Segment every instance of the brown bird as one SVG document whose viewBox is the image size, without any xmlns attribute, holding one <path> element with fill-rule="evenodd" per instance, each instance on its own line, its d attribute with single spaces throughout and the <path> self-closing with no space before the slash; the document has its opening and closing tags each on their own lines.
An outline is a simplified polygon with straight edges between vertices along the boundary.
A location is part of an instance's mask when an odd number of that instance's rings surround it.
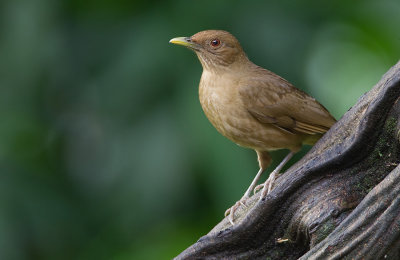
<svg viewBox="0 0 400 260">
<path fill-rule="evenodd" d="M 206 30 L 189 37 L 180 37 L 171 39 L 170 43 L 182 45 L 194 51 L 197 55 L 203 67 L 199 88 L 200 103 L 207 117 L 212 124 L 220 133 L 240 146 L 250 148 L 256 151 L 260 168 L 251 184 L 241 199 L 225 212 L 225 215 L 230 214 L 229 221 L 233 224 L 234 211 L 249 198 L 257 183 L 262 173 L 271 163 L 270 151 L 281 149 L 290 149 L 289 153 L 272 173 L 264 184 L 260 199 L 264 198 L 271 190 L 277 174 L 296 152 L 300 150 L 303 144 L 313 145 L 336 121 L 332 115 L 316 100 L 297 88 L 281 77 L 267 70 L 256 65 L 250 61 L 236 38 L 228 32 L 219 30 Z"/>
</svg>

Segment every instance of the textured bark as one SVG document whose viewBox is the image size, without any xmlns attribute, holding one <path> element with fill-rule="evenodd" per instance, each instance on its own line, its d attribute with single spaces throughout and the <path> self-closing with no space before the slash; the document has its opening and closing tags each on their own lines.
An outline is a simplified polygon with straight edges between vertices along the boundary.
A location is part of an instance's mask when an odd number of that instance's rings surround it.
<svg viewBox="0 0 400 260">
<path fill-rule="evenodd" d="M 398 165 L 400 161 L 399 131 L 400 127 L 400 62 L 386 73 L 377 85 L 360 99 L 321 139 L 310 152 L 277 179 L 273 191 L 259 203 L 257 195 L 250 198 L 247 208 L 239 208 L 235 215 L 236 225 L 232 227 L 225 218 L 206 235 L 179 255 L 176 259 L 362 259 L 400 259 L 400 169 Z"/>
</svg>

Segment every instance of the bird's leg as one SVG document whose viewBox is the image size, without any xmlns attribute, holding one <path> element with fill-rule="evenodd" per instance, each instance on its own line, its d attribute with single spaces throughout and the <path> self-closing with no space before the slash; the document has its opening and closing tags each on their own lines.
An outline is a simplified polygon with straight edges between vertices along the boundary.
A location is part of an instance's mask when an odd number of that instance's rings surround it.
<svg viewBox="0 0 400 260">
<path fill-rule="evenodd" d="M 236 202 L 233 206 L 225 211 L 225 216 L 229 215 L 228 219 L 233 226 L 234 224 L 234 214 L 238 207 L 241 205 L 244 207 L 247 207 L 245 203 L 246 201 L 250 196 L 251 192 L 254 188 L 257 182 L 264 170 L 260 168 L 257 174 L 253 180 L 251 184 L 240 200 Z"/>
<path fill-rule="evenodd" d="M 295 153 L 296 152 L 291 151 L 282 161 L 271 173 L 269 177 L 263 185 L 263 188 L 261 193 L 260 200 L 266 196 L 272 189 L 272 186 L 276 178 L 276 176 L 288 161 L 292 158 Z M 256 187 L 255 192 L 257 191 L 258 187 Z"/>
<path fill-rule="evenodd" d="M 271 159 L 268 152 L 262 152 L 256 151 L 258 156 L 258 160 L 260 168 L 255 177 L 246 191 L 240 200 L 236 202 L 233 206 L 225 211 L 225 216 L 229 215 L 228 219 L 233 226 L 234 224 L 234 214 L 237 209 L 240 205 L 246 207 L 245 201 L 249 198 L 251 193 L 255 187 L 261 175 L 271 162 Z"/>
<path fill-rule="evenodd" d="M 245 199 L 249 198 L 252 191 L 255 187 L 258 181 L 261 176 L 261 175 L 264 171 L 264 169 L 262 168 L 260 168 L 252 182 L 243 196 L 241 200 L 244 199 Z"/>
</svg>

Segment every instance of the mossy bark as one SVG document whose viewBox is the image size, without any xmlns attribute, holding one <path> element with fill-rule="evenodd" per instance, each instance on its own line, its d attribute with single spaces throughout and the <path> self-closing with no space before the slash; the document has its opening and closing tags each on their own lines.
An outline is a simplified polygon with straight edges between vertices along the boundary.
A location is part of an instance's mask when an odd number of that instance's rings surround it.
<svg viewBox="0 0 400 260">
<path fill-rule="evenodd" d="M 235 214 L 236 225 L 232 227 L 227 219 L 223 220 L 206 235 L 179 255 L 176 259 L 366 259 L 400 259 L 400 166 L 400 145 L 399 140 L 400 130 L 400 62 L 389 71 L 373 89 L 359 99 L 358 103 L 343 116 L 321 139 L 308 154 L 277 179 L 274 189 L 266 198 L 259 202 L 257 194 L 250 199 L 247 208 L 239 208 Z"/>
</svg>

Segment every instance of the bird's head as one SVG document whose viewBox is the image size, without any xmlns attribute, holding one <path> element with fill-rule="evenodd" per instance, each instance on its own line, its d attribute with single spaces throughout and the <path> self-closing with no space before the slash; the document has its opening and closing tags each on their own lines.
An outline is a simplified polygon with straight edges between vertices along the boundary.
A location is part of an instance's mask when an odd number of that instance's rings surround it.
<svg viewBox="0 0 400 260">
<path fill-rule="evenodd" d="M 205 70 L 211 70 L 222 69 L 234 66 L 248 60 L 248 59 L 239 42 L 233 35 L 228 32 L 219 30 L 205 30 L 197 33 L 190 37 L 179 37 L 171 39 L 170 43 L 184 46 L 194 50 Z"/>
</svg>

